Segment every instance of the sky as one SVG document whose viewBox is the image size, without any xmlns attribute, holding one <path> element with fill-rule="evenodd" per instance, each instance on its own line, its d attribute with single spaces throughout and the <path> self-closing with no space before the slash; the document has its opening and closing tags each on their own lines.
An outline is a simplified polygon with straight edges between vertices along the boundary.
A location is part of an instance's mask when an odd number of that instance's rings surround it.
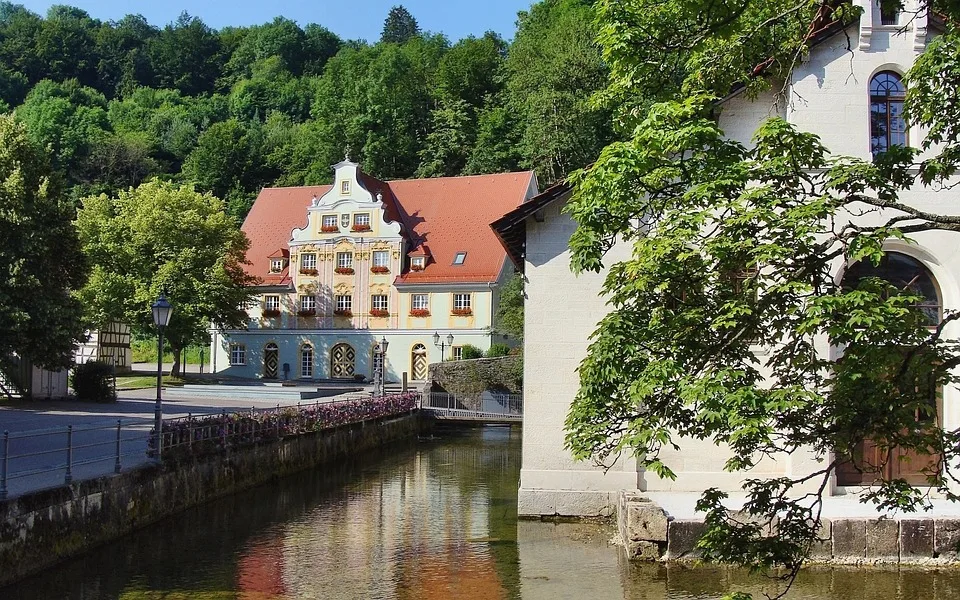
<svg viewBox="0 0 960 600">
<path fill-rule="evenodd" d="M 453 42 L 469 35 L 479 36 L 491 29 L 508 40 L 513 38 L 517 12 L 528 8 L 534 0 L 311 0 L 191 0 L 63 0 L 56 2 L 29 0 L 11 0 L 15 4 L 21 4 L 43 16 L 51 5 L 63 4 L 80 8 L 88 12 L 91 17 L 105 21 L 119 19 L 128 14 L 141 14 L 153 25 L 162 26 L 175 20 L 183 10 L 202 19 L 208 26 L 217 29 L 230 25 L 243 26 L 271 22 L 275 16 L 283 16 L 297 22 L 301 27 L 312 22 L 322 25 L 344 39 L 364 39 L 373 42 L 379 39 L 384 20 L 392 6 L 402 3 L 417 20 L 422 30 L 445 34 Z"/>
</svg>

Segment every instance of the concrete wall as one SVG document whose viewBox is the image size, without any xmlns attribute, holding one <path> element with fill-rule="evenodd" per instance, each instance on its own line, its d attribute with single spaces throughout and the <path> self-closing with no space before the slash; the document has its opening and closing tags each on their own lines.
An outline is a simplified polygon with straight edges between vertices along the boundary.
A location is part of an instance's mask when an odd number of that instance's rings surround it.
<svg viewBox="0 0 960 600">
<path fill-rule="evenodd" d="M 0 587 L 139 528 L 201 503 L 333 460 L 340 460 L 403 440 L 414 440 L 425 423 L 416 412 L 406 416 L 389 418 L 286 439 L 274 443 L 247 448 L 194 463 L 147 467 L 117 475 L 88 480 L 19 497 L 0 503 Z"/>
<path fill-rule="evenodd" d="M 560 202 L 546 208 L 543 222 L 527 220 L 527 234 L 525 272 L 528 282 L 526 286 L 524 353 L 524 406 L 521 478 L 518 501 L 519 515 L 612 515 L 615 508 L 618 489 L 638 489 L 639 477 L 636 459 L 623 458 L 607 471 L 588 462 L 575 462 L 564 448 L 564 421 L 579 386 L 579 379 L 576 369 L 586 353 L 588 338 L 607 309 L 600 292 L 604 275 L 591 273 L 574 276 L 569 269 L 570 255 L 567 243 L 577 224 L 569 217 L 560 213 Z M 618 246 L 608 257 L 608 263 L 626 258 L 629 249 Z"/>
</svg>

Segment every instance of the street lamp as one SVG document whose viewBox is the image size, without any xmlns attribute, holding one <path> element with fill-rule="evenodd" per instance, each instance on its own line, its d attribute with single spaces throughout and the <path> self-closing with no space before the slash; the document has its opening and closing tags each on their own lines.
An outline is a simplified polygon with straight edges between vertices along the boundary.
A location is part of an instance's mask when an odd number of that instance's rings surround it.
<svg viewBox="0 0 960 600">
<path fill-rule="evenodd" d="M 374 396 L 383 396 L 385 384 L 385 365 L 387 350 L 389 343 L 384 335 L 381 341 L 375 344 L 374 348 L 374 352 L 376 359 L 374 367 Z"/>
<path fill-rule="evenodd" d="M 155 445 L 156 457 L 159 461 L 161 457 L 161 450 L 162 404 L 161 396 L 162 376 L 163 342 L 163 335 L 164 329 L 169 323 L 173 310 L 171 305 L 166 299 L 163 293 L 152 306 L 153 321 L 158 330 L 158 353 L 157 384 L 157 393 L 155 407 Z"/>
<path fill-rule="evenodd" d="M 454 337 L 451 333 L 446 336 L 446 343 L 443 342 L 439 333 L 435 331 L 433 338 L 435 346 L 441 348 L 441 363 L 444 359 L 444 351 L 446 347 L 452 347 L 454 339 Z"/>
</svg>

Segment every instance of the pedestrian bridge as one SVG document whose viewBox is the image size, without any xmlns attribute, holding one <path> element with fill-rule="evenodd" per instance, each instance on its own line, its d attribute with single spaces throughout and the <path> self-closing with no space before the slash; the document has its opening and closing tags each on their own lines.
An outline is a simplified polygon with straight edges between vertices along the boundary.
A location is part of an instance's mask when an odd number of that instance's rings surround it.
<svg viewBox="0 0 960 600">
<path fill-rule="evenodd" d="M 523 400 L 522 395 L 516 394 L 506 394 L 486 391 L 481 394 L 473 396 L 436 392 L 421 395 L 421 410 L 431 413 L 434 418 L 441 420 L 467 422 L 496 423 L 510 424 L 522 422 Z"/>
</svg>

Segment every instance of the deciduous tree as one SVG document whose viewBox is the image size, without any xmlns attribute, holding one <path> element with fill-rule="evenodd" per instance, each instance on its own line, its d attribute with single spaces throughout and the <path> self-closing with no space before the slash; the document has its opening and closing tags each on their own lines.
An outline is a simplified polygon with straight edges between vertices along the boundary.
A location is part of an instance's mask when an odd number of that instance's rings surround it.
<svg viewBox="0 0 960 600">
<path fill-rule="evenodd" d="M 96 324 L 117 320 L 131 324 L 136 333 L 154 333 L 150 306 L 162 292 L 174 306 L 174 314 L 165 334 L 174 354 L 173 375 L 179 374 L 181 350 L 191 343 L 203 342 L 210 325 L 228 328 L 242 327 L 246 318 L 244 308 L 251 298 L 250 285 L 255 281 L 242 270 L 249 241 L 226 211 L 221 200 L 209 194 L 199 194 L 191 187 L 153 180 L 138 187 L 120 192 L 112 198 L 104 194 L 85 198 L 77 217 L 77 226 L 85 255 L 93 267 L 90 279 L 80 292 L 90 320 Z"/>
</svg>

